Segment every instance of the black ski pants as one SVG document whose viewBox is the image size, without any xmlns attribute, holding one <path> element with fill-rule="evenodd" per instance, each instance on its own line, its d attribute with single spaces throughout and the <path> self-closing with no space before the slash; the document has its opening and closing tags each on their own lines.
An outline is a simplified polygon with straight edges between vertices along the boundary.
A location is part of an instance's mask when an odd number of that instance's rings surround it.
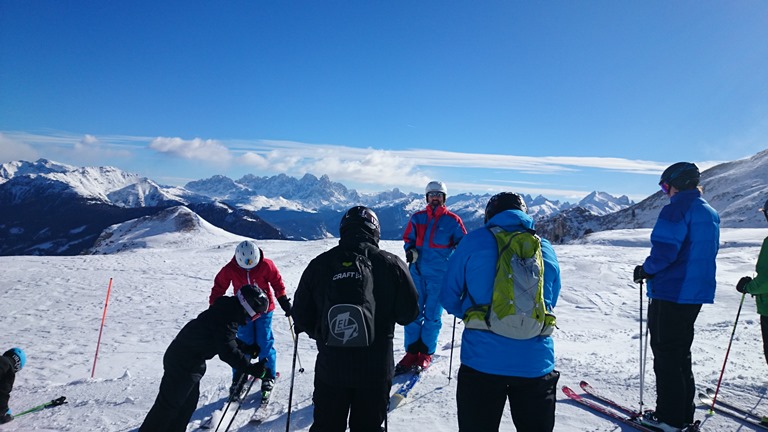
<svg viewBox="0 0 768 432">
<path fill-rule="evenodd" d="M 648 308 L 648 327 L 650 335 L 650 343 L 654 358 L 654 367 L 657 395 L 655 415 L 658 419 L 674 427 L 681 427 L 693 421 L 695 408 L 694 399 L 696 390 L 691 365 L 691 347 L 694 337 L 694 324 L 701 308 L 701 304 L 682 304 L 656 299 L 652 299 Z"/>
<path fill-rule="evenodd" d="M 314 381 L 313 403 L 314 407 L 314 417 L 310 432 L 344 432 L 347 428 L 347 421 L 349 417 L 349 432 L 380 432 L 387 415 L 387 408 L 391 386 L 391 379 L 370 387 L 342 387 L 333 385 L 318 379 L 316 374 Z"/>
<path fill-rule="evenodd" d="M 199 384 L 206 370 L 206 364 L 204 359 L 198 360 L 192 360 L 183 353 L 176 353 L 170 348 L 164 356 L 164 374 L 161 381 L 158 395 L 153 406 L 148 413 L 138 432 L 185 432 L 190 419 L 196 409 L 200 393 Z"/>
<path fill-rule="evenodd" d="M 458 419 L 460 432 L 498 432 L 505 404 L 508 399 L 513 421 L 517 431 L 534 432 L 552 432 L 555 422 L 556 386 L 560 375 L 558 371 L 553 371 L 541 377 L 529 378 L 487 374 L 462 364 L 458 372 L 457 397 Z"/>
</svg>

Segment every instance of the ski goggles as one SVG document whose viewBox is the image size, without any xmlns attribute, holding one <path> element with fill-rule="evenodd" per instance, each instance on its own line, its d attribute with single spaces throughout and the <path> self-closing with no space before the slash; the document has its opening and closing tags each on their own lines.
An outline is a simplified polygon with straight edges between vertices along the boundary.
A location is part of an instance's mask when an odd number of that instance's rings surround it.
<svg viewBox="0 0 768 432">
<path fill-rule="evenodd" d="M 429 198 L 440 197 L 442 197 L 443 193 L 438 191 L 431 191 L 433 192 L 429 192 L 425 195 Z"/>
<path fill-rule="evenodd" d="M 670 186 L 669 184 L 665 182 L 662 182 L 658 184 L 665 195 L 669 195 L 670 191 Z"/>
</svg>

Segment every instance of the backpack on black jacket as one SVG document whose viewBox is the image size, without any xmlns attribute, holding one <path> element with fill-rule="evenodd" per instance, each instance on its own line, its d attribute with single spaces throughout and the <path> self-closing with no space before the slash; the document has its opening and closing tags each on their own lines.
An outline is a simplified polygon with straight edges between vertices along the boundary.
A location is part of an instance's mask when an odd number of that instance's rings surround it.
<svg viewBox="0 0 768 432">
<path fill-rule="evenodd" d="M 326 290 L 320 317 L 320 338 L 326 346 L 339 347 L 366 347 L 371 346 L 374 340 L 374 322 L 375 300 L 373 293 L 373 278 L 372 263 L 368 257 L 345 249 L 339 248 L 331 262 L 331 279 Z"/>
</svg>

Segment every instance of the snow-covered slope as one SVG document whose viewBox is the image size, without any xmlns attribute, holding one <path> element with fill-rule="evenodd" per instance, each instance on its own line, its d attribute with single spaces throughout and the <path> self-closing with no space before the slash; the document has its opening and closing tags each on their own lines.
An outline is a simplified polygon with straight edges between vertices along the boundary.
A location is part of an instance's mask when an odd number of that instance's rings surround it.
<svg viewBox="0 0 768 432">
<path fill-rule="evenodd" d="M 185 235 L 169 235 L 164 222 L 150 222 L 145 232 L 120 228 L 120 244 L 146 240 L 148 247 L 126 253 L 59 257 L 0 257 L 0 278 L 5 282 L 0 293 L 0 326 L 3 330 L 3 349 L 20 345 L 28 355 L 27 367 L 18 374 L 9 405 L 15 413 L 60 396 L 68 397 L 67 405 L 23 416 L 0 428 L 4 432 L 35 431 L 120 432 L 135 431 L 154 401 L 163 371 L 162 359 L 165 349 L 184 324 L 207 308 L 214 274 L 230 260 L 239 238 L 217 237 L 217 231 L 202 226 L 189 234 L 205 236 L 199 243 L 177 240 Z M 586 379 L 602 392 L 630 406 L 639 405 L 639 316 L 638 286 L 631 281 L 632 268 L 648 255 L 648 229 L 594 233 L 581 244 L 555 245 L 562 272 L 563 287 L 556 308 L 559 328 L 555 333 L 556 367 L 561 373 L 560 383 L 578 389 L 579 380 Z M 692 351 L 693 369 L 699 388 L 716 386 L 741 298 L 733 286 L 741 276 L 752 274 L 760 245 L 768 229 L 755 230 L 723 230 L 718 264 L 716 304 L 704 306 L 698 319 Z M 460 364 L 462 324 L 458 320 L 451 365 L 452 316 L 444 314 L 434 363 L 403 404 L 388 416 L 389 431 L 457 432 L 455 375 Z M 315 346 L 303 333 L 298 340 L 298 364 L 305 369 L 291 380 L 293 344 L 288 320 L 280 313 L 273 317 L 278 369 L 282 375 L 273 394 L 273 415 L 259 428 L 245 423 L 254 406 L 246 403 L 230 431 L 286 431 L 288 392 L 293 381 L 292 431 L 307 431 L 311 425 Z M 760 321 L 751 298 L 745 298 L 719 396 L 764 413 L 768 411 L 766 365 L 762 353 Z M 312 258 L 336 244 L 336 239 L 300 242 L 270 240 L 257 243 L 280 270 L 291 298 L 304 268 Z M 201 383 L 201 396 L 188 431 L 194 430 L 204 417 L 223 405 L 231 377 L 231 369 L 217 358 L 213 358 Z M 571 403 L 558 390 L 555 432 L 631 431 Z M 752 429 L 722 415 L 706 417 L 706 408 L 698 407 L 695 417 L 704 420 L 705 431 L 744 431 Z M 94 378 L 90 378 L 109 279 L 113 280 Z M 645 403 L 652 409 L 655 398 L 655 381 L 649 352 L 644 392 Z M 395 358 L 403 356 L 403 327 L 395 326 Z M 381 247 L 403 257 L 401 241 L 384 241 Z M 515 430 L 508 411 L 504 411 L 500 431 Z"/>
<path fill-rule="evenodd" d="M 164 248 L 200 248 L 220 243 L 224 240 L 237 241 L 240 237 L 223 230 L 212 225 L 187 208 L 182 206 L 169 208 L 150 216 L 143 217 L 109 227 L 101 235 L 94 246 L 89 252 L 95 254 L 110 254 L 132 250 L 147 248 L 159 249 Z"/>
</svg>

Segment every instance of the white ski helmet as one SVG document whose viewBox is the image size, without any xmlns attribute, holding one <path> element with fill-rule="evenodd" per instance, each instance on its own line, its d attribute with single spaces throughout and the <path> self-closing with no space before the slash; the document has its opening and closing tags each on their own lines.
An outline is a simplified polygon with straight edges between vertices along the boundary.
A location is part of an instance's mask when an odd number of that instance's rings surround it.
<svg viewBox="0 0 768 432">
<path fill-rule="evenodd" d="M 238 265 L 244 269 L 250 269 L 256 266 L 261 260 L 261 250 L 251 241 L 246 240 L 240 243 L 236 248 L 235 257 Z"/>
<path fill-rule="evenodd" d="M 443 182 L 439 181 L 432 181 L 430 182 L 429 182 L 425 189 L 425 194 L 429 194 L 431 192 L 439 192 L 443 193 L 445 199 L 446 197 L 447 199 L 447 188 L 445 184 Z"/>
</svg>

